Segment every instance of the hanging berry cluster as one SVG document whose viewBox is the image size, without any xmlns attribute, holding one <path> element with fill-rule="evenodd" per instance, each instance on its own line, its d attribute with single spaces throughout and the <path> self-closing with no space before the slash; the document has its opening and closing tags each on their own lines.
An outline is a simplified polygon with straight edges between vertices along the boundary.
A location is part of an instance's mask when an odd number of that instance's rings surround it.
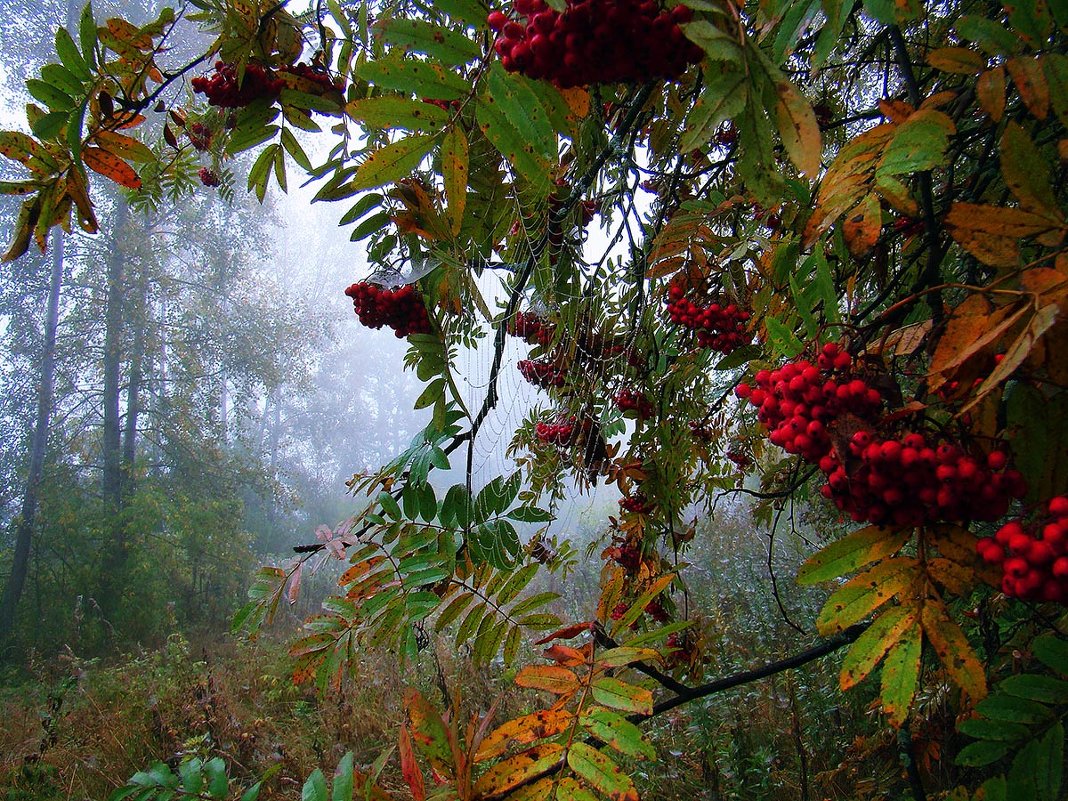
<svg viewBox="0 0 1068 801">
<path fill-rule="evenodd" d="M 379 329 L 385 326 L 392 328 L 399 339 L 414 334 L 428 334 L 433 332 L 423 298 L 412 284 L 390 289 L 367 282 L 357 282 L 345 289 L 345 294 L 353 299 L 354 309 L 361 323 L 370 328 Z"/>
<path fill-rule="evenodd" d="M 699 345 L 727 355 L 752 340 L 746 331 L 746 325 L 752 314 L 733 303 L 723 304 L 714 302 L 706 306 L 699 305 L 686 297 L 685 289 L 676 283 L 669 288 L 669 301 L 667 305 L 667 312 L 672 322 L 696 332 Z"/>
<path fill-rule="evenodd" d="M 1009 456 L 998 448 L 985 456 L 972 454 L 943 438 L 916 432 L 879 432 L 883 395 L 854 373 L 854 360 L 835 343 L 825 345 L 815 364 L 803 359 L 773 371 L 761 370 L 755 376 L 756 387 L 741 383 L 735 393 L 759 409 L 758 418 L 768 428 L 770 441 L 816 465 L 828 478 L 820 492 L 858 522 L 917 526 L 938 521 L 994 520 L 1006 514 L 1010 501 L 1026 491 L 1021 474 L 1006 467 Z"/>
<path fill-rule="evenodd" d="M 651 417 L 654 412 L 652 405 L 647 399 L 643 393 L 637 390 L 626 388 L 616 393 L 614 397 L 614 401 L 617 407 L 623 412 L 634 411 L 639 419 L 645 419 Z"/>
<path fill-rule="evenodd" d="M 204 166 L 198 172 L 198 176 L 202 184 L 207 187 L 218 187 L 221 183 L 219 175 L 213 170 Z"/>
<path fill-rule="evenodd" d="M 540 388 L 561 387 L 565 382 L 565 373 L 552 361 L 547 359 L 533 360 L 520 360 L 517 365 L 520 372 L 528 383 Z"/>
<path fill-rule="evenodd" d="M 215 63 L 215 73 L 210 76 L 201 76 L 193 78 L 191 83 L 195 92 L 205 94 L 210 105 L 225 108 L 237 108 L 247 106 L 260 98 L 272 99 L 277 98 L 284 86 L 284 82 L 270 74 L 262 65 L 251 63 L 245 65 L 243 80 L 239 86 L 236 67 L 220 60 Z"/>
<path fill-rule="evenodd" d="M 681 4 L 665 11 L 656 0 L 569 0 L 563 13 L 551 9 L 543 0 L 515 0 L 512 15 L 497 10 L 489 14 L 487 23 L 500 34 L 494 46 L 505 70 L 521 73 L 531 78 L 549 80 L 563 88 L 599 83 L 643 82 L 659 78 L 673 81 L 691 64 L 701 60 L 703 51 L 685 38 L 679 24 L 692 20 L 692 11 Z"/>
<path fill-rule="evenodd" d="M 571 445 L 575 440 L 579 429 L 575 418 L 569 417 L 554 423 L 544 422 L 537 423 L 535 427 L 535 435 L 538 440 L 546 444 L 565 446 Z"/>
<path fill-rule="evenodd" d="M 993 537 L 981 538 L 977 544 L 977 552 L 987 563 L 1000 567 L 1003 573 L 1001 584 L 1002 591 L 1007 595 L 1024 599 L 1063 603 L 1068 602 L 1068 496 L 1059 496 L 1050 500 L 1047 507 L 1048 515 L 1028 528 L 1019 520 L 1010 521 L 1000 528 Z"/>
<path fill-rule="evenodd" d="M 622 511 L 637 514 L 649 514 L 653 509 L 652 505 L 643 493 L 639 491 L 619 499 L 618 503 Z"/>
<path fill-rule="evenodd" d="M 525 340 L 530 344 L 537 344 L 545 347 L 551 342 L 555 328 L 552 323 L 546 321 L 534 313 L 519 311 L 509 323 L 507 333 Z"/>
</svg>

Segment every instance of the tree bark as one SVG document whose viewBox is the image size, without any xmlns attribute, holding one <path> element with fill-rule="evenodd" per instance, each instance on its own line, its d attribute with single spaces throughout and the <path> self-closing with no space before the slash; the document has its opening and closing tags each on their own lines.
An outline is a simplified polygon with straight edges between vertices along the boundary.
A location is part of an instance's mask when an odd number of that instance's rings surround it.
<svg viewBox="0 0 1068 801">
<path fill-rule="evenodd" d="M 37 409 L 31 445 L 28 472 L 20 517 L 16 526 L 15 550 L 11 573 L 8 579 L 0 606 L 0 644 L 6 644 L 13 635 L 18 604 L 25 586 L 38 506 L 38 496 L 50 427 L 54 393 L 56 338 L 59 316 L 59 303 L 63 279 L 64 243 L 61 232 L 57 229 L 53 235 L 52 266 L 47 303 Z"/>
<path fill-rule="evenodd" d="M 123 481 L 120 417 L 120 389 L 126 260 L 123 250 L 124 231 L 129 216 L 127 203 L 120 197 L 117 202 L 112 241 L 112 249 L 106 260 L 106 294 L 102 408 L 103 416 L 102 445 L 102 470 L 101 485 L 104 507 L 111 533 L 102 564 L 96 600 L 106 620 L 113 615 L 118 606 L 119 588 L 122 584 L 122 574 L 127 558 L 126 531 L 121 520 Z"/>
</svg>

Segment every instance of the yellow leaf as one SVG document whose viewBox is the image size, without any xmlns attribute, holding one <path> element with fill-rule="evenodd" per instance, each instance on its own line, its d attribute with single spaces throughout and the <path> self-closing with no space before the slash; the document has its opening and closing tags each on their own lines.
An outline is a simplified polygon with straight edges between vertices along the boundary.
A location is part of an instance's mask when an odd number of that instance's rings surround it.
<svg viewBox="0 0 1068 801">
<path fill-rule="evenodd" d="M 912 625 L 902 633 L 898 642 L 890 650 L 882 667 L 880 699 L 884 711 L 891 725 L 898 729 L 904 722 L 918 685 L 922 651 L 922 633 L 919 625 Z"/>
<path fill-rule="evenodd" d="M 498 757 L 505 752 L 511 743 L 530 744 L 537 740 L 554 736 L 566 730 L 575 720 L 571 712 L 565 709 L 548 709 L 522 716 L 509 721 L 498 727 L 482 741 L 474 757 L 475 762 L 481 762 Z"/>
<path fill-rule="evenodd" d="M 921 618 L 924 633 L 952 681 L 964 691 L 974 702 L 982 699 L 987 693 L 986 677 L 982 666 L 958 624 L 950 618 L 945 606 L 939 601 L 929 598 L 924 605 Z"/>
<path fill-rule="evenodd" d="M 872 194 L 868 194 L 847 214 L 843 223 L 843 235 L 850 252 L 855 256 L 860 257 L 869 252 L 878 240 L 882 229 L 882 213 L 881 206 L 876 196 Z"/>
<path fill-rule="evenodd" d="M 895 606 L 878 617 L 867 630 L 863 632 L 850 647 L 844 659 L 839 676 L 839 683 L 842 690 L 848 690 L 867 677 L 882 659 L 889 649 L 897 643 L 905 632 L 917 623 L 916 607 L 906 606 Z"/>
<path fill-rule="evenodd" d="M 810 178 L 816 178 L 819 172 L 822 152 L 820 129 L 811 105 L 802 93 L 790 81 L 780 81 L 775 84 L 779 99 L 776 110 L 779 130 L 786 150 L 798 170 Z"/>
<path fill-rule="evenodd" d="M 1004 66 L 999 66 L 993 69 L 985 71 L 979 76 L 976 86 L 977 97 L 981 107 L 991 118 L 995 122 L 1000 122 L 1004 113 L 1006 102 L 1007 79 Z"/>
<path fill-rule="evenodd" d="M 946 73 L 969 75 L 980 72 L 986 66 L 986 59 L 975 51 L 962 47 L 947 47 L 933 50 L 928 54 L 928 63 L 934 68 Z"/>
<path fill-rule="evenodd" d="M 474 788 L 475 798 L 502 795 L 553 767 L 562 761 L 564 754 L 564 747 L 555 743 L 547 743 L 532 748 L 502 761 L 491 768 L 478 779 Z"/>
</svg>

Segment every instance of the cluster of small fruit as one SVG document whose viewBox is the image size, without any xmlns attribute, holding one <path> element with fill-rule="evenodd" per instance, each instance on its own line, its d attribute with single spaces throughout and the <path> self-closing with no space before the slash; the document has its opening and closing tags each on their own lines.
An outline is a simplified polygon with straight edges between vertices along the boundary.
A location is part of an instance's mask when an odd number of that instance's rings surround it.
<svg viewBox="0 0 1068 801">
<path fill-rule="evenodd" d="M 1063 603 L 1068 602 L 1068 496 L 1056 496 L 1047 505 L 1048 515 L 1028 528 L 1020 520 L 1012 520 L 1000 528 L 993 537 L 980 539 L 976 547 L 981 558 L 988 563 L 1000 567 L 1003 573 L 1001 589 L 1007 595 L 1024 599 Z"/>
<path fill-rule="evenodd" d="M 387 326 L 393 329 L 399 339 L 413 334 L 428 334 L 433 331 L 423 298 L 413 285 L 409 284 L 396 288 L 386 288 L 365 281 L 352 284 L 345 290 L 345 294 L 352 298 L 355 311 L 362 325 L 377 329 Z"/>
<path fill-rule="evenodd" d="M 186 129 L 186 134 L 194 149 L 201 152 L 208 150 L 211 145 L 213 137 L 213 132 L 208 126 L 200 122 L 195 122 Z"/>
<path fill-rule="evenodd" d="M 714 302 L 706 306 L 698 305 L 688 298 L 683 287 L 674 283 L 669 289 L 667 311 L 672 322 L 696 332 L 699 345 L 727 355 L 751 340 L 746 331 L 746 326 L 752 314 L 733 303 L 723 304 Z"/>
<path fill-rule="evenodd" d="M 576 419 L 570 416 L 553 423 L 543 421 L 536 424 L 535 429 L 535 435 L 538 440 L 546 444 L 567 446 L 573 443 L 579 430 Z"/>
<path fill-rule="evenodd" d="M 665 11 L 656 0 L 570 0 L 562 13 L 551 8 L 542 0 L 515 0 L 513 19 L 501 10 L 490 13 L 487 20 L 490 28 L 499 33 L 495 48 L 505 70 L 521 73 L 531 78 L 549 80 L 563 88 L 599 83 L 642 82 L 657 78 L 675 80 L 690 64 L 699 62 L 703 56 L 701 49 L 686 39 L 679 25 L 691 21 L 693 12 L 683 4 Z"/>
<path fill-rule="evenodd" d="M 818 466 L 828 479 L 820 492 L 855 520 L 879 524 L 918 525 L 944 520 L 993 520 L 1005 515 L 1012 498 L 1023 496 L 1025 488 L 1021 474 L 1007 467 L 1008 454 L 997 448 L 985 456 L 973 456 L 956 444 L 911 431 L 878 432 L 883 404 L 882 394 L 854 373 L 854 359 L 835 343 L 827 343 L 814 364 L 802 359 L 772 371 L 762 370 L 755 375 L 755 386 L 739 384 L 735 393 L 759 409 L 758 418 L 769 429 L 768 440 Z M 848 441 L 836 447 L 832 434 Z"/>
<path fill-rule="evenodd" d="M 645 419 L 651 417 L 654 412 L 653 406 L 641 391 L 628 388 L 624 388 L 615 394 L 614 401 L 617 407 L 623 412 L 634 411 L 639 419 Z"/>
<path fill-rule="evenodd" d="M 1009 454 L 998 448 L 985 455 L 968 453 L 958 445 L 944 440 L 939 442 L 917 432 L 883 436 L 864 429 L 855 433 L 849 442 L 845 465 L 833 451 L 821 458 L 818 464 L 829 480 L 820 492 L 856 521 L 913 526 L 943 521 L 995 520 L 1005 515 L 1013 498 L 1023 497 L 1027 489 L 1022 476 L 1017 470 L 1006 469 Z"/>
<path fill-rule="evenodd" d="M 247 106 L 260 98 L 275 99 L 284 87 L 284 82 L 267 71 L 261 64 L 249 63 L 245 65 L 243 80 L 239 85 L 235 66 L 219 60 L 215 64 L 215 73 L 210 76 L 199 76 L 192 79 L 191 83 L 195 92 L 205 94 L 210 105 L 225 108 L 237 108 Z"/>
<path fill-rule="evenodd" d="M 556 363 L 549 359 L 533 360 L 527 359 L 518 362 L 517 367 L 527 382 L 539 388 L 560 387 L 565 384 L 565 374 Z"/>
<path fill-rule="evenodd" d="M 653 506 L 644 494 L 639 491 L 623 497 L 618 500 L 618 504 L 623 511 L 635 514 L 648 514 L 653 510 Z"/>
<path fill-rule="evenodd" d="M 666 623 L 671 617 L 658 598 L 654 598 L 647 603 L 642 614 L 648 614 L 655 621 L 659 623 Z M 627 602 L 619 602 L 611 611 L 610 616 L 612 620 L 619 620 L 623 618 L 632 605 Z M 631 624 L 631 629 L 637 629 L 640 618 Z"/>
<path fill-rule="evenodd" d="M 529 343 L 547 346 L 551 341 L 555 331 L 555 326 L 533 313 L 519 311 L 508 325 L 508 333 L 525 340 Z"/>
<path fill-rule="evenodd" d="M 198 172 L 198 176 L 202 184 L 207 187 L 218 187 L 221 182 L 220 176 L 213 170 L 207 167 L 203 167 Z"/>
</svg>

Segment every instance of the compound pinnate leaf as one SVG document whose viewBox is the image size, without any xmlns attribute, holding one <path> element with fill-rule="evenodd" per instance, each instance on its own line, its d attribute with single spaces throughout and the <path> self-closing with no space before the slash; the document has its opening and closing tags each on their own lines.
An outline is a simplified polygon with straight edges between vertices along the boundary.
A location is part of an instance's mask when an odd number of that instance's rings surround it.
<svg viewBox="0 0 1068 801">
<path fill-rule="evenodd" d="M 809 585 L 831 580 L 855 571 L 865 565 L 886 557 L 900 550 L 910 538 L 912 532 L 873 525 L 858 530 L 837 541 L 831 543 L 806 561 L 799 570 L 797 580 L 801 585 Z"/>
</svg>

